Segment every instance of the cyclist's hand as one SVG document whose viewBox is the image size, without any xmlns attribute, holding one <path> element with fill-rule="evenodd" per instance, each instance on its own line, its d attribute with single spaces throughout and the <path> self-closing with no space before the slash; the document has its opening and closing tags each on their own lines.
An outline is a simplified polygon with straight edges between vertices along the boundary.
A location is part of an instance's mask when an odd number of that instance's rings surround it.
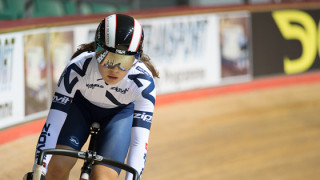
<svg viewBox="0 0 320 180">
<path fill-rule="evenodd" d="M 23 180 L 32 180 L 33 174 L 33 172 L 28 172 L 28 173 L 24 175 Z"/>
<path fill-rule="evenodd" d="M 24 175 L 23 180 L 32 180 L 33 178 L 33 172 L 28 172 L 28 173 Z M 39 180 L 45 180 L 45 176 L 43 175 L 41 175 L 41 179 Z"/>
</svg>

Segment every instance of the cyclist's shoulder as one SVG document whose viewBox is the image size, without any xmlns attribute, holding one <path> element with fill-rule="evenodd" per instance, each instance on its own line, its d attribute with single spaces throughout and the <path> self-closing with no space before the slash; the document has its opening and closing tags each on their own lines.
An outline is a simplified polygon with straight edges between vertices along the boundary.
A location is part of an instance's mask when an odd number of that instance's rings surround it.
<svg viewBox="0 0 320 180">
<path fill-rule="evenodd" d="M 139 61 L 134 67 L 132 67 L 133 70 L 129 72 L 128 78 L 131 80 L 133 84 L 135 84 L 134 92 L 136 93 L 134 97 L 137 99 L 142 99 L 147 101 L 144 102 L 148 102 L 148 100 L 154 104 L 155 98 L 155 84 L 154 79 L 151 72 L 143 62 Z"/>
<path fill-rule="evenodd" d="M 134 66 L 133 66 L 129 73 L 128 77 L 130 78 L 128 79 L 134 80 L 139 79 L 143 79 L 148 81 L 152 83 L 154 83 L 154 79 L 151 72 L 147 67 L 142 61 L 140 61 Z"/>
<path fill-rule="evenodd" d="M 66 77 L 71 78 L 76 76 L 81 79 L 86 78 L 86 74 L 87 75 L 93 74 L 90 72 L 94 71 L 94 67 L 92 62 L 95 62 L 92 60 L 95 56 L 93 55 L 96 53 L 88 52 L 84 52 L 70 60 L 63 72 L 59 81 L 59 83 L 61 82 L 62 78 Z"/>
</svg>

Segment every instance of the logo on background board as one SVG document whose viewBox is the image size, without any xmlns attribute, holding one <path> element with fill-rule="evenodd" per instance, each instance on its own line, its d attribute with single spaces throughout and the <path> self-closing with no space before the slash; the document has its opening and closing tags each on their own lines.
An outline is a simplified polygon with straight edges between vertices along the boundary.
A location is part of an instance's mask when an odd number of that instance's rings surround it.
<svg viewBox="0 0 320 180">
<path fill-rule="evenodd" d="M 1 38 L 0 41 L 0 86 L 0 92 L 9 91 L 12 89 L 11 84 L 12 84 L 13 76 L 13 72 L 14 52 L 15 38 L 4 38 L 6 39 Z"/>
<path fill-rule="evenodd" d="M 9 117 L 13 115 L 13 102 L 4 102 L 6 103 L 1 104 L 3 103 L 0 103 L 0 119 L 5 119 L 3 118 Z"/>
</svg>

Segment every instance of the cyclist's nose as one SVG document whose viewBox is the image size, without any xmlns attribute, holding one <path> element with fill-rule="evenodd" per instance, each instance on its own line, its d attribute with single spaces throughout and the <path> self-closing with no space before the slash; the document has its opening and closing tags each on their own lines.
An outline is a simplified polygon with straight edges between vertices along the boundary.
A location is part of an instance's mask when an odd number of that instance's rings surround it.
<svg viewBox="0 0 320 180">
<path fill-rule="evenodd" d="M 120 67 L 119 69 L 118 65 L 116 65 L 112 67 L 108 67 L 111 71 L 116 72 L 120 71 Z"/>
</svg>

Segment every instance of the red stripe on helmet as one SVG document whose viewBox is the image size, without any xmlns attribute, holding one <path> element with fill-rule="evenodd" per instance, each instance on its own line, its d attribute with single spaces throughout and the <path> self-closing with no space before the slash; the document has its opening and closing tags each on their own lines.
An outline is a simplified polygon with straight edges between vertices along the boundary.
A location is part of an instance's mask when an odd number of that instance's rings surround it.
<svg viewBox="0 0 320 180">
<path fill-rule="evenodd" d="M 143 31 L 142 26 L 140 23 L 141 29 L 139 41 L 137 46 L 136 51 L 137 52 L 140 45 L 141 40 L 142 36 L 142 29 Z"/>
<path fill-rule="evenodd" d="M 117 35 L 116 37 L 117 32 L 116 34 L 117 30 L 117 15 L 115 15 L 115 34 L 114 38 L 115 36 L 114 44 L 114 48 L 116 48 L 116 47 L 117 38 L 116 40 Z"/>
<path fill-rule="evenodd" d="M 134 33 L 138 33 L 136 31 L 136 21 L 137 20 L 133 19 L 134 23 L 134 27 L 132 35 L 130 44 L 128 49 L 130 50 L 131 49 L 131 45 L 135 37 L 136 36 L 138 36 Z M 141 26 L 140 27 L 141 29 L 139 33 L 140 33 L 139 37 L 140 36 L 137 44 L 135 48 L 135 52 L 137 52 L 138 49 L 141 41 L 142 33 L 142 27 L 140 23 L 137 24 Z"/>
<path fill-rule="evenodd" d="M 105 35 L 105 45 L 107 45 L 107 25 L 108 21 L 107 20 L 107 16 L 105 19 L 105 33 L 104 31 Z"/>
<path fill-rule="evenodd" d="M 130 49 L 131 45 L 131 44 L 133 40 L 135 29 L 135 22 L 133 18 L 134 25 L 133 28 L 134 26 L 132 34 L 131 39 L 128 50 Z"/>
</svg>

